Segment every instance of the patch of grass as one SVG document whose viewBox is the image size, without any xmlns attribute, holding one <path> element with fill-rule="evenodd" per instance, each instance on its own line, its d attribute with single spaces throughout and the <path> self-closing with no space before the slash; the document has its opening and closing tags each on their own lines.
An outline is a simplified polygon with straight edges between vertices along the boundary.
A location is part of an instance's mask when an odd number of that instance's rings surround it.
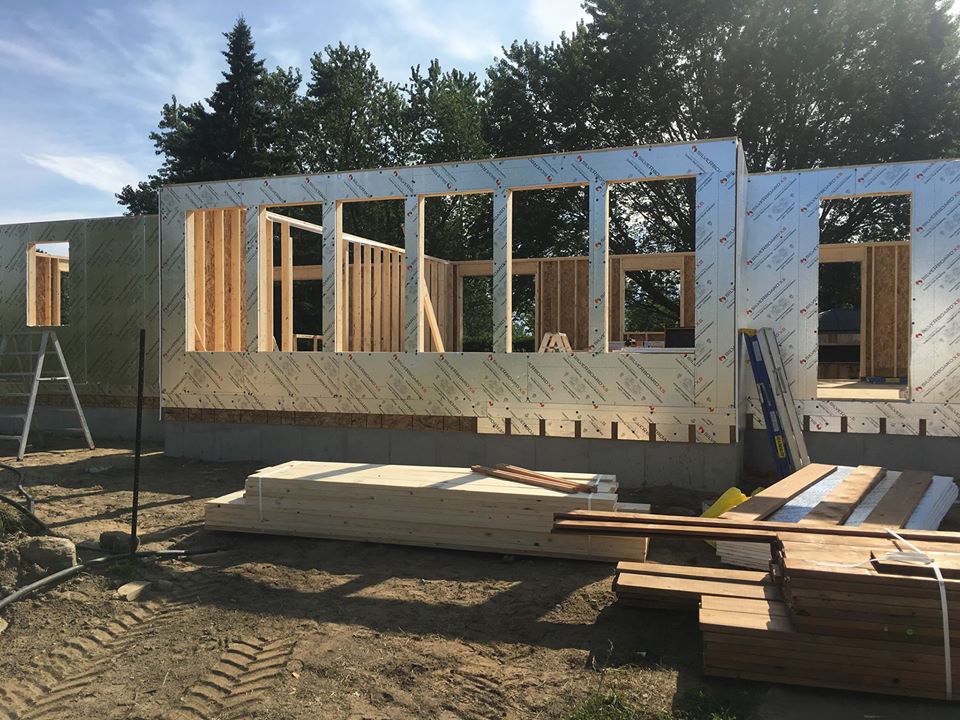
<svg viewBox="0 0 960 720">
<path fill-rule="evenodd" d="M 571 714 L 565 716 L 564 720 L 749 720 L 753 715 L 753 703 L 745 693 L 740 693 L 730 696 L 724 693 L 710 694 L 700 691 L 689 694 L 680 699 L 675 709 L 665 712 L 639 708 L 617 692 L 598 689 L 577 706 Z"/>
<path fill-rule="evenodd" d="M 142 578 L 138 564 L 134 561 L 116 561 L 108 565 L 107 570 L 108 574 L 118 579 L 128 582 Z"/>
<path fill-rule="evenodd" d="M 17 534 L 26 531 L 26 527 L 24 522 L 25 518 L 21 513 L 4 503 L 0 503 L 0 537 Z"/>
<path fill-rule="evenodd" d="M 618 694 L 614 692 L 606 692 L 598 691 L 591 694 L 586 700 L 582 702 L 566 720 L 640 720 L 642 716 L 637 708 Z"/>
<path fill-rule="evenodd" d="M 679 720 L 747 720 L 752 717 L 755 702 L 747 693 L 741 692 L 728 693 L 724 692 L 707 693 L 700 690 L 682 697 L 678 705 L 678 710 L 673 714 Z"/>
</svg>

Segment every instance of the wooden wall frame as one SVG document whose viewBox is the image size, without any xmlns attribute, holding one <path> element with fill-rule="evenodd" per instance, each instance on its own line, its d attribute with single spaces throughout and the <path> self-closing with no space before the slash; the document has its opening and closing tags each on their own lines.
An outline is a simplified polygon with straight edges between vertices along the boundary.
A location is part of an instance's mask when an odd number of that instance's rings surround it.
<svg viewBox="0 0 960 720">
<path fill-rule="evenodd" d="M 62 326 L 62 286 L 64 273 L 69 273 L 70 265 L 69 256 L 61 255 L 38 251 L 38 246 L 51 243 L 29 243 L 27 251 L 26 304 L 26 326 Z"/>
<path fill-rule="evenodd" d="M 909 367 L 910 337 L 910 240 L 866 243 L 822 244 L 819 250 L 820 264 L 841 263 L 858 263 L 861 269 L 860 336 L 860 377 L 898 377 L 906 374 Z M 877 332 L 877 313 L 888 312 L 892 318 L 892 338 Z"/>
</svg>

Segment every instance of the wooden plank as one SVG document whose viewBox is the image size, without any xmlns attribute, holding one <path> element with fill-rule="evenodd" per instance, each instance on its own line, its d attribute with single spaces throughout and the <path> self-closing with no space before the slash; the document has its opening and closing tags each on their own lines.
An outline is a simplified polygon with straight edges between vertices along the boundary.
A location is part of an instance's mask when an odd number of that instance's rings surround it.
<svg viewBox="0 0 960 720">
<path fill-rule="evenodd" d="M 769 572 L 758 571 L 707 567 L 664 564 L 652 562 L 637 563 L 624 561 L 617 564 L 617 574 L 628 573 L 648 575 L 658 575 L 693 578 L 737 583 L 760 584 L 768 584 L 773 582 Z"/>
<path fill-rule="evenodd" d="M 779 590 L 771 584 L 758 584 L 673 576 L 624 573 L 618 576 L 614 583 L 614 591 L 623 595 L 648 597 L 662 595 L 699 601 L 702 596 L 718 596 L 754 599 L 776 600 L 781 598 Z"/>
<path fill-rule="evenodd" d="M 777 539 L 778 535 L 795 535 L 801 538 L 806 535 L 835 536 L 840 539 L 847 538 L 878 538 L 890 541 L 888 533 L 880 529 L 835 525 L 801 525 L 797 523 L 789 523 L 765 521 L 753 522 L 738 522 L 725 519 L 648 514 L 644 513 L 613 513 L 602 511 L 575 510 L 567 513 L 557 513 L 554 531 L 632 533 L 639 535 L 648 534 L 669 534 L 671 529 L 676 530 L 678 535 L 709 537 L 729 537 L 740 540 L 753 535 L 757 541 L 768 542 Z M 952 544 L 960 542 L 960 532 L 913 530 L 902 529 L 897 533 L 906 540 Z"/>
<path fill-rule="evenodd" d="M 224 246 L 225 236 L 224 220 L 225 210 L 212 210 L 213 234 L 212 242 L 213 248 L 213 312 L 213 350 L 220 352 L 225 351 L 226 325 L 227 321 L 225 295 L 225 253 Z"/>
<path fill-rule="evenodd" d="M 885 477 L 887 471 L 883 468 L 874 466 L 859 466 L 851 473 L 803 518 L 798 523 L 803 526 L 829 524 L 841 524 L 851 515 L 858 504 L 863 500 L 873 487 Z"/>
<path fill-rule="evenodd" d="M 432 301 L 428 292 L 424 289 L 423 298 L 423 305 L 425 318 L 429 329 L 429 336 L 432 342 L 432 352 L 444 353 L 444 348 L 442 338 L 436 318 Z"/>
<path fill-rule="evenodd" d="M 932 482 L 933 474 L 928 472 L 911 470 L 902 472 L 861 525 L 863 527 L 886 527 L 895 528 L 902 527 L 909 519 Z"/>
<path fill-rule="evenodd" d="M 837 470 L 837 466 L 811 463 L 769 487 L 755 494 L 733 509 L 722 514 L 721 518 L 742 522 L 767 518 L 796 496 Z"/>
<path fill-rule="evenodd" d="M 293 297 L 293 248 L 290 225 L 284 222 L 280 227 L 281 295 L 281 349 L 285 352 L 293 352 L 296 348 L 294 336 Z"/>
</svg>

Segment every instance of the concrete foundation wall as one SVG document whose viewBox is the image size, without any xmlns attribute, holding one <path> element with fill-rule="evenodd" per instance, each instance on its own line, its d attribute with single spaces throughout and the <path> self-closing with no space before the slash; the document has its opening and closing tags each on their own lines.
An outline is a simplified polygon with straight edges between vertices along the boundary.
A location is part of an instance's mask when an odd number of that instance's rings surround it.
<svg viewBox="0 0 960 720">
<path fill-rule="evenodd" d="M 889 435 L 846 433 L 805 432 L 804 436 L 812 462 L 854 466 L 862 464 L 886 467 L 892 469 L 908 469 L 923 470 L 954 477 L 960 477 L 960 438 L 945 437 Z M 746 473 L 760 477 L 774 476 L 772 454 L 765 429 L 744 431 L 744 462 Z"/>
<path fill-rule="evenodd" d="M 430 431 L 316 427 L 280 425 L 251 425 L 169 421 L 164 423 L 165 450 L 168 455 L 213 460 L 260 460 L 266 463 L 277 463 L 293 459 L 451 466 L 508 463 L 545 470 L 615 474 L 623 488 L 668 484 L 680 487 L 721 491 L 735 483 L 739 473 L 739 446 L 734 444 L 716 445 L 687 443 L 629 442 L 611 440 L 492 435 Z"/>
<path fill-rule="evenodd" d="M 110 408 L 84 407 L 84 413 L 95 444 L 110 440 L 132 441 L 135 436 L 136 422 L 136 408 Z M 35 412 L 36 419 L 30 440 L 33 446 L 43 442 L 43 431 L 49 431 L 50 435 L 59 438 L 63 437 L 63 428 L 79 428 L 79 420 L 71 408 L 38 407 Z M 143 439 L 149 442 L 160 442 L 165 437 L 157 408 L 145 408 L 143 415 Z M 20 432 L 21 424 L 19 420 L 4 417 L 0 422 L 0 434 L 14 434 Z M 0 441 L 0 455 L 12 455 L 16 453 L 16 441 Z M 0 407 L 0 414 L 24 413 L 24 407 Z M 70 437 L 75 439 L 78 447 L 84 447 L 82 433 L 71 433 Z M 58 439 L 58 447 L 63 443 Z"/>
</svg>

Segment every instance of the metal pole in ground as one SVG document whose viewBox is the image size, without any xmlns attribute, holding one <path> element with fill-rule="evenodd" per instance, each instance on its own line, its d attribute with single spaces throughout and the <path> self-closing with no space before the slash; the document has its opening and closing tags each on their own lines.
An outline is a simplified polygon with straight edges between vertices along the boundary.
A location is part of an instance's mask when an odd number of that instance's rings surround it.
<svg viewBox="0 0 960 720">
<path fill-rule="evenodd" d="M 141 329 L 139 337 L 139 363 L 138 386 L 134 466 L 133 483 L 133 497 L 132 504 L 130 550 L 131 556 L 135 553 L 139 545 L 137 530 L 139 502 L 140 468 L 140 463 L 142 447 L 142 419 L 144 399 L 145 338 L 145 329 Z"/>
</svg>

